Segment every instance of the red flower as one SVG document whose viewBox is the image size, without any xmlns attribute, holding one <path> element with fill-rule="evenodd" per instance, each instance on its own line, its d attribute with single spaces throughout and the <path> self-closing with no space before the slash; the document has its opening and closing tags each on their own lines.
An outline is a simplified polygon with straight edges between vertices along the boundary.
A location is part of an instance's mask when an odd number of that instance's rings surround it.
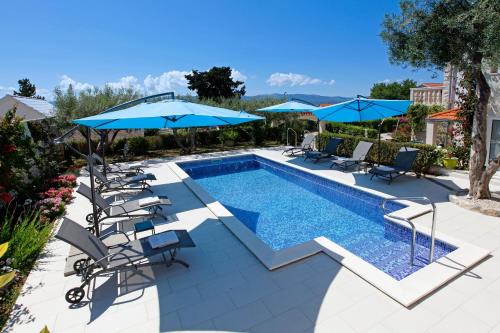
<svg viewBox="0 0 500 333">
<path fill-rule="evenodd" d="M 11 144 L 6 144 L 8 145 L 3 145 L 2 147 L 2 151 L 5 153 L 9 153 L 17 151 L 17 147 L 15 145 Z"/>
<path fill-rule="evenodd" d="M 2 192 L 4 193 L 0 193 L 0 200 L 1 200 L 5 203 L 7 204 L 11 202 L 13 200 L 13 196 L 6 192 Z"/>
</svg>

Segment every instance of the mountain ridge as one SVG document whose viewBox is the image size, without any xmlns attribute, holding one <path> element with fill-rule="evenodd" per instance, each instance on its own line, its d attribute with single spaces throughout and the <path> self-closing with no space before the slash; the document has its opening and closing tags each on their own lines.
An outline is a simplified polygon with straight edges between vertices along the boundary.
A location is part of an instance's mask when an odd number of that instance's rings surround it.
<svg viewBox="0 0 500 333">
<path fill-rule="evenodd" d="M 296 99 L 308 102 L 316 105 L 323 104 L 335 104 L 349 100 L 353 97 L 333 96 L 328 96 L 312 94 L 287 94 L 286 97 L 288 99 Z M 284 98 L 284 94 L 275 93 L 271 94 L 262 94 L 250 96 L 243 96 L 242 99 L 250 100 L 253 99 L 278 98 Z"/>
</svg>

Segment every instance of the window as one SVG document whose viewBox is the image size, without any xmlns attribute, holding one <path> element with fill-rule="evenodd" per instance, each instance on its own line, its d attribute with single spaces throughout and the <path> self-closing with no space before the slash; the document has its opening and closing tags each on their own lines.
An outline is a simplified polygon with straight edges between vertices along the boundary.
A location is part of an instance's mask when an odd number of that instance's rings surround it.
<svg viewBox="0 0 500 333">
<path fill-rule="evenodd" d="M 491 137 L 490 141 L 489 158 L 490 160 L 497 156 L 500 152 L 500 119 L 498 120 L 492 120 Z"/>
</svg>

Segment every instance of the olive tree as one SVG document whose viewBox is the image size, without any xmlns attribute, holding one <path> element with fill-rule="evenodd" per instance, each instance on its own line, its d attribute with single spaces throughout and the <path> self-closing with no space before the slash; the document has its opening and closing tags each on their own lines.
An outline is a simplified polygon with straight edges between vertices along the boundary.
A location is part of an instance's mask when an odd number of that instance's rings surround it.
<svg viewBox="0 0 500 333">
<path fill-rule="evenodd" d="M 381 36 L 389 48 L 389 56 L 392 63 L 411 66 L 417 68 L 429 68 L 442 70 L 448 63 L 464 72 L 470 73 L 474 81 L 477 97 L 477 107 L 473 117 L 472 146 L 469 177 L 470 181 L 470 195 L 477 199 L 490 197 L 489 183 L 500 164 L 500 154 L 487 163 L 486 128 L 487 107 L 491 96 L 491 88 L 483 72 L 485 64 L 491 64 L 498 65 L 500 58 L 500 0 L 402 0 L 400 4 L 401 12 L 397 14 L 387 14 L 383 22 L 383 29 Z"/>
<path fill-rule="evenodd" d="M 76 119 L 95 115 L 112 107 L 141 97 L 141 93 L 133 89 L 114 89 L 107 85 L 102 88 L 95 87 L 91 89 L 84 90 L 78 93 L 74 91 L 72 85 L 69 85 L 67 89 L 63 90 L 58 87 L 54 91 L 55 98 L 54 103 L 56 111 L 56 120 L 60 128 L 67 128 L 73 125 L 71 121 Z M 114 140 L 119 130 L 113 130 L 111 133 L 110 145 Z M 83 131 L 82 136 L 87 136 Z"/>
</svg>

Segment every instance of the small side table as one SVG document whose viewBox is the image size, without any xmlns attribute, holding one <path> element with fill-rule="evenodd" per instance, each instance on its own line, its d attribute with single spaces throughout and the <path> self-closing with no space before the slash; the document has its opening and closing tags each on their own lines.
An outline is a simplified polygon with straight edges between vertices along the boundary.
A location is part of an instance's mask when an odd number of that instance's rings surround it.
<svg viewBox="0 0 500 333">
<path fill-rule="evenodd" d="M 358 172 L 362 170 L 362 168 L 365 174 L 369 173 L 368 172 L 368 168 L 372 165 L 370 162 L 367 162 L 363 161 L 358 164 Z"/>
<path fill-rule="evenodd" d="M 152 234 L 155 234 L 155 231 L 153 222 L 150 220 L 144 220 L 146 221 L 139 222 L 134 224 L 134 236 L 136 240 L 137 238 L 137 233 L 140 232 L 151 230 L 152 230 Z"/>
</svg>

